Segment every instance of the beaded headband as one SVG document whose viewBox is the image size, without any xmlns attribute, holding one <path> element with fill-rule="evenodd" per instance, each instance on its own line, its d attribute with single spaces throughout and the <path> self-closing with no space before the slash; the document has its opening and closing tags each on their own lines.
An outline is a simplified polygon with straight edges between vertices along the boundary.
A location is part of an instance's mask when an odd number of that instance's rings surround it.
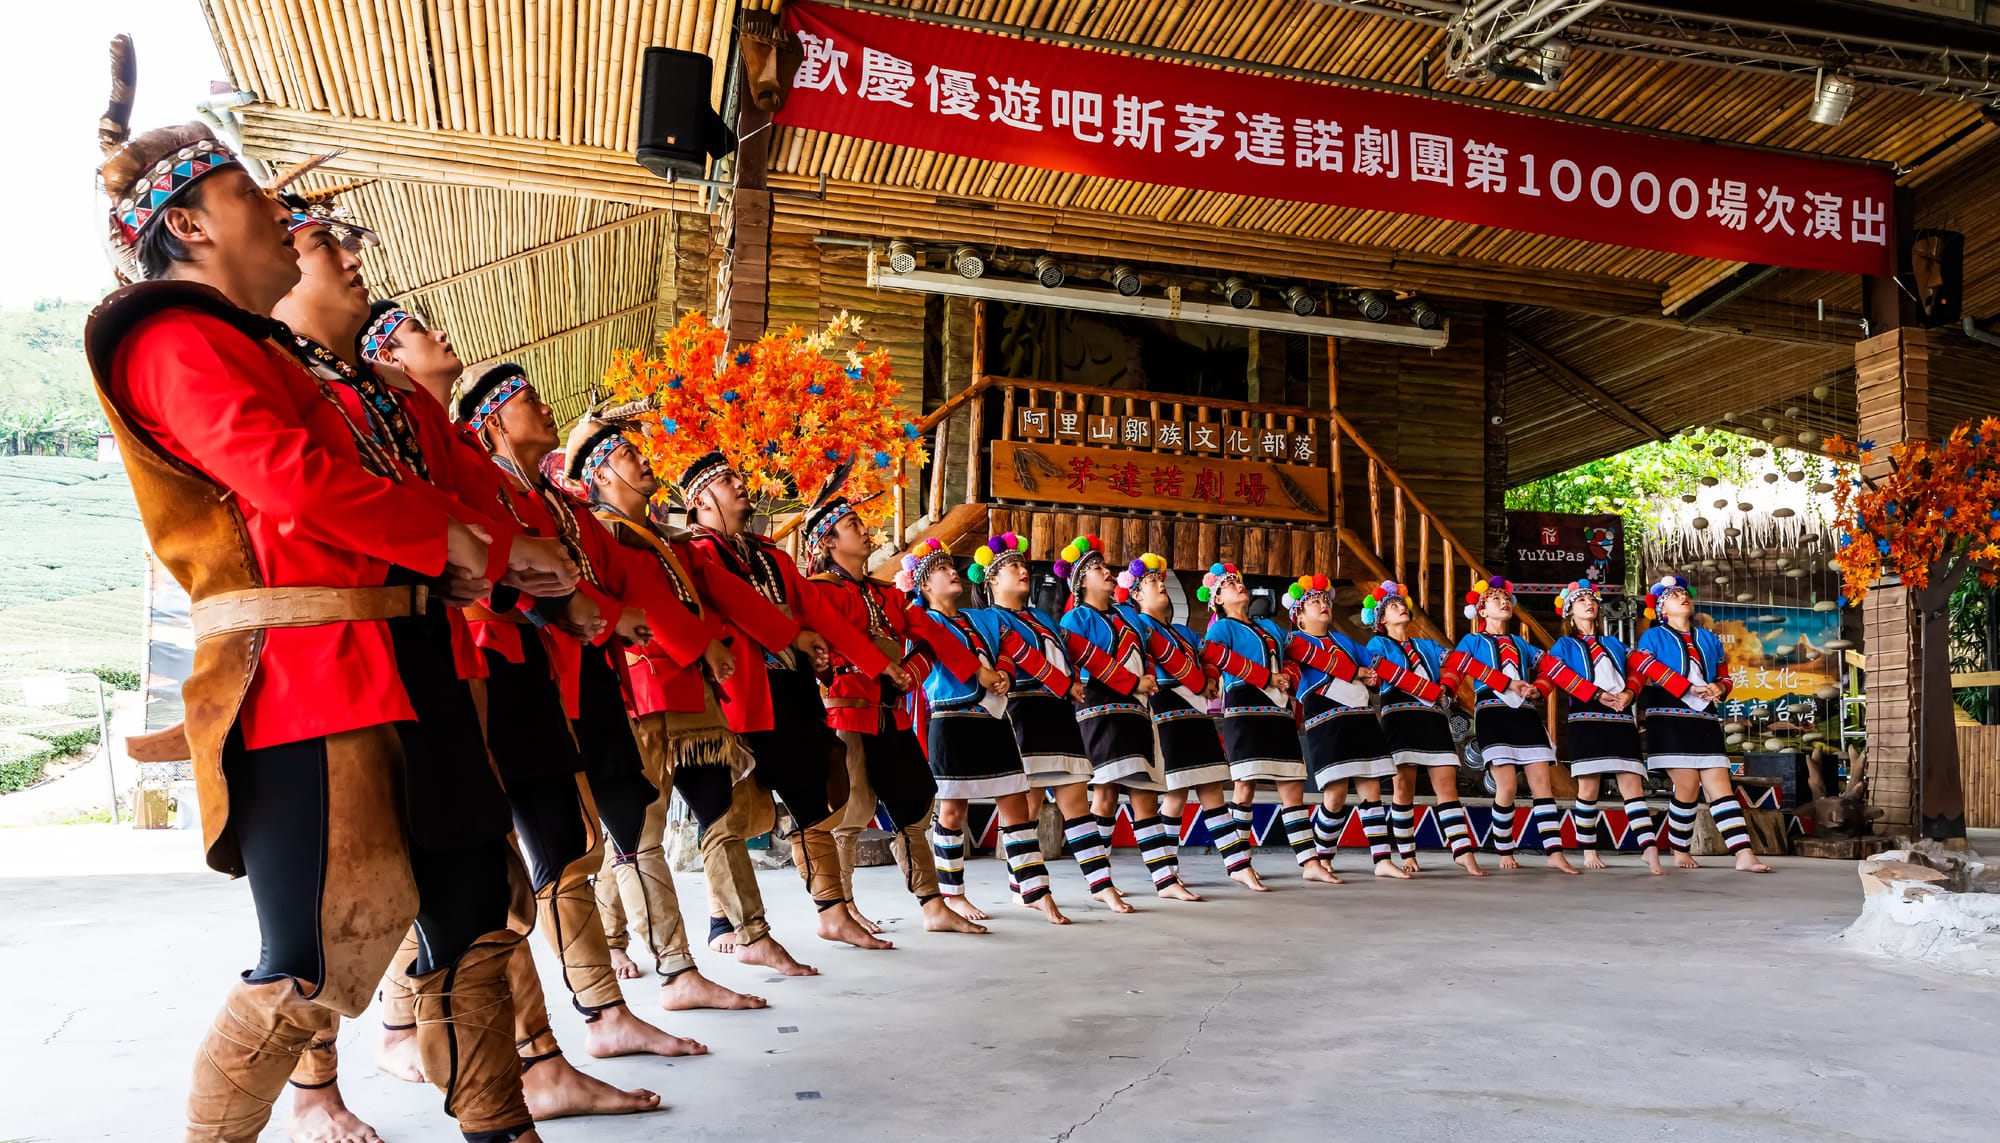
<svg viewBox="0 0 2000 1143">
<path fill-rule="evenodd" d="M 1003 534 L 990 536 L 985 544 L 974 553 L 972 564 L 966 570 L 967 579 L 976 584 L 984 582 L 1009 562 L 1021 562 L 1025 564 L 1028 560 L 1028 539 L 1011 531 Z"/>
<path fill-rule="evenodd" d="M 1324 575 L 1305 575 L 1287 587 L 1281 601 L 1288 611 L 1294 613 L 1309 600 L 1316 597 L 1324 599 L 1331 607 L 1333 592 L 1331 581 Z"/>
<path fill-rule="evenodd" d="M 1196 590 L 1197 599 L 1204 603 L 1213 603 L 1220 588 L 1232 581 L 1240 585 L 1244 582 L 1236 564 L 1224 562 L 1216 562 L 1203 575 L 1201 587 Z"/>
<path fill-rule="evenodd" d="M 1125 602 L 1143 581 L 1150 577 L 1159 577 L 1163 579 L 1167 568 L 1167 560 L 1156 553 L 1143 553 L 1118 574 L 1115 597 L 1118 602 Z"/>
<path fill-rule="evenodd" d="M 1490 596 L 1495 595 L 1504 595 L 1511 599 L 1514 594 L 1514 585 L 1504 577 L 1494 576 L 1474 582 L 1467 594 L 1464 613 L 1468 619 L 1476 619 L 1480 605 Z"/>
<path fill-rule="evenodd" d="M 1084 575 L 1092 565 L 1105 563 L 1102 540 L 1094 534 L 1086 534 L 1074 538 L 1062 550 L 1053 566 L 1054 573 L 1065 580 L 1073 594 L 1078 592 Z"/>
<path fill-rule="evenodd" d="M 114 204 L 112 214 L 118 238 L 128 247 L 135 246 L 141 233 L 152 220 L 190 186 L 206 175 L 229 166 L 241 166 L 240 160 L 218 141 L 211 138 L 198 140 L 159 160 L 135 183 L 132 195 Z"/>
<path fill-rule="evenodd" d="M 684 472 L 678 484 L 683 502 L 691 512 L 699 495 L 715 482 L 734 471 L 726 456 L 719 451 L 711 451 L 694 460 Z"/>
<path fill-rule="evenodd" d="M 509 401 L 527 388 L 528 383 L 524 374 L 517 372 L 506 377 L 486 396 L 465 420 L 466 429 L 476 434 Z"/>
<path fill-rule="evenodd" d="M 922 541 L 914 552 L 903 557 L 901 561 L 901 568 L 895 578 L 895 585 L 904 592 L 914 594 L 940 564 L 950 565 L 951 553 L 948 545 L 933 537 Z"/>
<path fill-rule="evenodd" d="M 1384 625 L 1384 606 L 1390 598 L 1400 599 L 1407 611 L 1410 605 L 1409 594 L 1407 587 L 1394 581 L 1382 581 L 1377 587 L 1371 590 L 1363 602 L 1361 617 L 1364 624 L 1379 629 Z"/>
<path fill-rule="evenodd" d="M 385 308 L 365 327 L 360 342 L 360 355 L 371 364 L 377 363 L 390 342 L 402 326 L 415 319 L 408 311 L 400 307 Z"/>
</svg>

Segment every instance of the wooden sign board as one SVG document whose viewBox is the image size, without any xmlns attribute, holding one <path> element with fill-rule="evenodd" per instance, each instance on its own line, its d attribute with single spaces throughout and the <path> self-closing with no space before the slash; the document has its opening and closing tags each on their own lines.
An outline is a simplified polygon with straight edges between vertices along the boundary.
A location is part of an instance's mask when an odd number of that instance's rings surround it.
<svg viewBox="0 0 2000 1143">
<path fill-rule="evenodd" d="M 1280 463 L 1312 465 L 1318 461 L 1318 444 L 1311 433 L 1234 425 L 1217 421 L 1172 421 L 1136 416 L 1103 415 L 1036 407 L 1020 407 L 1015 410 L 1014 435 L 1029 441 L 1057 440 L 1099 447 L 1115 446 L 1142 449 L 1187 451 L 1240 458 L 1258 458 Z"/>
<path fill-rule="evenodd" d="M 1131 510 L 1183 512 L 1326 523 L 1329 509 L 1329 474 L 1327 469 L 1224 456 L 1174 454 L 1015 441 L 992 442 L 990 489 L 995 498 Z"/>
</svg>

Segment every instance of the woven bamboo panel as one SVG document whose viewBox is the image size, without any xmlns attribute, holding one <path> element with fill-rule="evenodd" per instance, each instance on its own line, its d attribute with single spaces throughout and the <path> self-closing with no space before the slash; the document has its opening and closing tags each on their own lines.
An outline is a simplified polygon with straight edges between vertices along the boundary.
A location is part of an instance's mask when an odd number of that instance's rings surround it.
<svg viewBox="0 0 2000 1143">
<path fill-rule="evenodd" d="M 1966 825 L 1971 828 L 2000 828 L 2000 726 L 1960 726 L 1956 728 L 1961 780 L 1966 812 Z"/>
</svg>

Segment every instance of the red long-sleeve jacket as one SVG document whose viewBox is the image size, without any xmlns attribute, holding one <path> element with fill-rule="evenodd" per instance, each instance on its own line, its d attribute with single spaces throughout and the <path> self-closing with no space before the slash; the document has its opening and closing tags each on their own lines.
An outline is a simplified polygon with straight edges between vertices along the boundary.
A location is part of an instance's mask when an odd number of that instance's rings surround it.
<svg viewBox="0 0 2000 1143">
<path fill-rule="evenodd" d="M 664 711 L 688 713 L 704 710 L 710 682 L 701 664 L 709 642 L 723 640 L 726 631 L 720 617 L 700 599 L 692 569 L 692 554 L 684 543 L 667 541 L 654 534 L 651 540 L 637 535 L 638 543 L 628 542 L 627 533 L 636 533 L 640 526 L 621 516 L 600 514 L 599 518 L 622 547 L 642 559 L 653 559 L 678 600 L 685 604 L 684 594 L 693 600 L 686 622 L 667 629 L 655 628 L 651 641 L 626 647 L 629 687 L 629 710 L 636 718 Z"/>
<path fill-rule="evenodd" d="M 110 368 L 109 390 L 133 428 L 236 495 L 261 580 L 268 586 L 381 586 L 392 562 L 426 576 L 442 575 L 453 504 L 423 481 L 385 479 L 362 466 L 344 411 L 322 394 L 318 382 L 276 344 L 254 340 L 216 316 L 176 307 L 140 320 L 120 344 Z M 244 743 L 251 750 L 413 717 L 384 621 L 268 629 L 238 717 Z M 505 572 L 505 551 L 495 544 L 488 575 Z"/>
<path fill-rule="evenodd" d="M 904 660 L 906 642 L 913 643 L 961 679 L 975 677 L 980 661 L 956 636 L 939 628 L 935 621 L 890 588 L 874 583 L 861 584 L 840 576 L 813 576 L 808 583 L 847 624 L 866 635 L 885 659 Z M 882 680 L 878 674 L 866 673 L 836 647 L 824 685 L 829 725 L 835 729 L 874 734 L 880 726 Z M 912 715 L 907 703 L 896 702 L 894 709 L 895 727 L 902 731 L 912 727 Z M 868 603 L 861 593 L 873 592 L 885 630 L 877 633 Z"/>
</svg>

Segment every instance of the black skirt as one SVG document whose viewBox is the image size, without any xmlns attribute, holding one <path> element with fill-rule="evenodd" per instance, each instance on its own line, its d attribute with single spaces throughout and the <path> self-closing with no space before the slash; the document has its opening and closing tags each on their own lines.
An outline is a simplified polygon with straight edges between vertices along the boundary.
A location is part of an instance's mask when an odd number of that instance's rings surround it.
<svg viewBox="0 0 2000 1143">
<path fill-rule="evenodd" d="M 1449 717 L 1442 709 L 1429 706 L 1411 706 L 1384 711 L 1379 720 L 1396 766 L 1457 766 L 1460 760 Z"/>
<path fill-rule="evenodd" d="M 1642 759 L 1638 727 L 1632 714 L 1613 711 L 1596 701 L 1586 703 L 1573 703 L 1566 724 L 1570 772 L 1576 777 L 1623 772 L 1643 774 L 1646 768 Z"/>
<path fill-rule="evenodd" d="M 1155 756 L 1152 721 L 1135 699 L 1118 693 L 1095 679 L 1085 683 L 1085 698 L 1076 719 L 1092 769 L 1091 782 L 1098 785 L 1116 784 L 1143 790 L 1165 789 L 1162 767 Z"/>
<path fill-rule="evenodd" d="M 1018 746 L 1004 726 L 976 703 L 968 708 L 934 709 L 928 722 L 927 743 L 930 772 L 936 781 L 937 797 L 949 799 L 989 798 L 1025 792 L 1029 787 Z"/>
<path fill-rule="evenodd" d="M 1647 687 L 1641 694 L 1647 768 L 1652 770 L 1726 768 L 1730 765 L 1720 719 L 1710 710 L 1697 712 L 1661 688 Z"/>
<path fill-rule="evenodd" d="M 516 664 L 490 648 L 483 651 L 487 666 L 487 742 L 503 782 L 570 774 L 582 769 L 578 745 L 540 636 L 533 628 L 523 625 L 519 629 L 523 660 Z"/>
<path fill-rule="evenodd" d="M 1229 712 L 1224 716 L 1223 735 L 1225 751 L 1230 763 L 1231 778 L 1236 781 L 1303 781 L 1307 774 L 1296 724 L 1292 716 L 1285 712 Z M 1240 684 L 1224 695 L 1226 708 L 1244 708 L 1269 705 L 1268 697 L 1258 688 Z"/>
<path fill-rule="evenodd" d="M 1555 761 L 1554 751 L 1548 737 L 1542 714 L 1533 705 L 1525 703 L 1519 707 L 1509 707 L 1500 702 L 1476 708 L 1474 717 L 1475 737 L 1486 765 L 1516 765 Z"/>
<path fill-rule="evenodd" d="M 1164 687 L 1149 698 L 1167 789 L 1182 790 L 1229 780 L 1229 766 L 1215 721 L 1207 712 L 1194 706 L 1175 689 Z"/>
<path fill-rule="evenodd" d="M 387 621 L 398 669 L 417 719 L 395 724 L 404 752 L 406 818 L 413 841 L 428 850 L 451 850 L 501 838 L 512 828 L 509 806 L 488 760 L 484 733 L 469 685 L 457 675 L 446 605 L 434 597 L 425 613 Z M 395 566 L 386 582 L 392 584 L 420 582 L 415 573 Z"/>
<path fill-rule="evenodd" d="M 1318 786 L 1323 789 L 1334 782 L 1359 778 L 1376 778 L 1394 775 L 1395 764 L 1387 738 L 1373 710 L 1367 707 L 1351 708 L 1341 707 L 1326 696 L 1315 693 L 1303 698 L 1305 726 L 1302 738 L 1305 760 Z"/>
<path fill-rule="evenodd" d="M 1089 781 L 1092 769 L 1075 716 L 1075 709 L 1067 697 L 1055 695 L 1045 690 L 1012 693 L 1008 700 L 1008 718 L 1025 773 L 1032 787 L 1065 785 Z"/>
</svg>

